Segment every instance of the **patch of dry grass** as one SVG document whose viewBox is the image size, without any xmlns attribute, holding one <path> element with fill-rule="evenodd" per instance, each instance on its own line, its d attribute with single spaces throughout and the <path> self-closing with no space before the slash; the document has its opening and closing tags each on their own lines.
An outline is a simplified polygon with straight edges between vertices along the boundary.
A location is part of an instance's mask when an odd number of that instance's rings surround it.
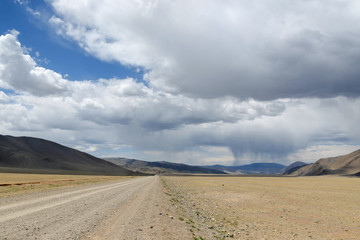
<svg viewBox="0 0 360 240">
<path fill-rule="evenodd" d="M 265 177 L 163 177 L 166 183 L 183 203 L 196 215 L 203 215 L 208 227 L 219 232 L 224 232 L 237 239 L 357 239 L 360 234 L 360 210 L 359 206 L 360 200 L 360 178 L 332 177 L 301 177 L 297 178 Z"/>
<path fill-rule="evenodd" d="M 107 176 L 85 175 L 67 175 L 45 174 L 34 174 L 12 173 L 0 173 L 0 197 L 6 196 L 17 195 L 37 191 L 42 191 L 55 188 L 68 187 L 78 186 L 80 184 L 86 184 L 102 182 L 124 180 L 129 179 L 134 177 L 124 176 Z"/>
</svg>

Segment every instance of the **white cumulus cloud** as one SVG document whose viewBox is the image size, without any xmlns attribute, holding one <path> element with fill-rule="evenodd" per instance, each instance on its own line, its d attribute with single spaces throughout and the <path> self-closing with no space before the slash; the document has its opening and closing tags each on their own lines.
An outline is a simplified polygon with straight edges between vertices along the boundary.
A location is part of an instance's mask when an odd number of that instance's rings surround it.
<svg viewBox="0 0 360 240">
<path fill-rule="evenodd" d="M 17 91 L 26 92 L 37 95 L 59 94 L 67 91 L 66 82 L 61 75 L 51 70 L 38 66 L 17 39 L 18 32 L 12 30 L 10 33 L 0 36 L 0 88 L 16 89 Z"/>
<path fill-rule="evenodd" d="M 321 0 L 303 1 L 274 0 L 244 1 L 231 0 L 227 1 L 207 0 L 196 1 L 186 0 L 167 0 L 163 1 L 147 0 L 140 1 L 122 0 L 87 1 L 49 0 L 56 13 L 50 20 L 59 34 L 78 43 L 85 50 L 103 61 L 117 61 L 124 65 L 141 66 L 148 70 L 145 77 L 154 88 L 197 97 L 213 98 L 231 96 L 242 99 L 253 98 L 260 100 L 270 100 L 281 98 L 353 96 L 357 97 L 360 93 L 360 69 L 358 65 L 360 58 L 360 27 L 354 23 L 360 20 L 359 3 L 355 0 L 344 1 L 332 0 L 325 2 Z"/>
<path fill-rule="evenodd" d="M 360 110 L 360 69 L 358 65 L 360 58 L 359 26 L 352 24 L 360 19 L 359 4 L 355 1 L 295 1 L 279 0 L 239 1 L 191 0 L 137 1 L 115 0 L 94 1 L 48 0 L 55 12 L 49 21 L 58 34 L 76 43 L 91 55 L 103 61 L 115 61 L 144 70 L 144 82 L 130 78 L 92 79 L 85 81 L 68 80 L 57 72 L 39 66 L 17 39 L 18 32 L 14 31 L 0 36 L 0 130 L 2 134 L 42 137 L 91 152 L 99 156 L 111 154 L 148 160 L 165 160 L 197 164 L 208 163 L 247 163 L 255 161 L 273 161 L 285 163 L 296 160 L 315 161 L 320 154 L 330 154 L 339 155 L 360 146 Z"/>
</svg>

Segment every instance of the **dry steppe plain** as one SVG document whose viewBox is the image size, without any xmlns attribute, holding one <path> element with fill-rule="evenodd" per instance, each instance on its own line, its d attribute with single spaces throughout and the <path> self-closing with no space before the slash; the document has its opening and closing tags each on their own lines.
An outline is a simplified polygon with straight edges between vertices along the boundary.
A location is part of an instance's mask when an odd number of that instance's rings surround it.
<svg viewBox="0 0 360 240">
<path fill-rule="evenodd" d="M 311 177 L 263 177 L 241 176 L 178 176 L 133 177 L 74 175 L 27 174 L 0 173 L 0 209 L 5 215 L 1 216 L 0 239 L 196 239 L 354 239 L 360 239 L 360 209 L 358 205 L 360 201 L 360 178 L 331 176 Z M 14 218 L 9 211 L 14 208 L 14 213 L 22 217 Z M 25 215 L 21 209 L 30 213 Z M 4 216 L 10 219 L 5 222 Z"/>
<path fill-rule="evenodd" d="M 52 189 L 73 187 L 81 185 L 91 184 L 104 182 L 115 181 L 119 181 L 133 178 L 135 177 L 129 176 L 112 176 L 90 175 L 77 175 L 55 174 L 37 174 L 15 173 L 0 173 L 0 197 L 19 195 L 34 192 L 51 190 Z"/>
<path fill-rule="evenodd" d="M 1 174 L 0 180 L 0 239 L 38 239 L 50 240 L 73 239 L 136 239 L 140 240 L 163 239 L 192 239 L 192 234 L 187 228 L 187 223 L 179 221 L 169 196 L 165 194 L 163 184 L 158 176 L 121 177 L 117 176 L 67 175 L 25 174 Z"/>
<path fill-rule="evenodd" d="M 177 209 L 181 221 L 187 222 L 196 239 L 359 239 L 360 233 L 360 178 L 330 176 L 312 177 L 203 177 L 169 177 L 162 178 L 172 202 Z"/>
</svg>

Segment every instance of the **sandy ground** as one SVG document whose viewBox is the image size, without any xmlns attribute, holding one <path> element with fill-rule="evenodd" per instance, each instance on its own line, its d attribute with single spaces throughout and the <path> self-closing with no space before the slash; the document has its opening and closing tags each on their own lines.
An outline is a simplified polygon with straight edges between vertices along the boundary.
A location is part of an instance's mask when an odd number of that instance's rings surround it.
<svg viewBox="0 0 360 240">
<path fill-rule="evenodd" d="M 25 194 L 42 191 L 47 191 L 51 189 L 64 188 L 75 187 L 75 186 L 105 182 L 124 180 L 133 178 L 135 177 L 129 176 L 111 176 L 89 175 L 68 175 L 46 174 L 36 174 L 14 173 L 0 173 L 0 197 L 4 197 Z"/>
<path fill-rule="evenodd" d="M 199 239 L 227 239 L 359 239 L 360 233 L 360 178 L 332 177 L 308 177 L 290 178 L 280 177 L 276 178 L 260 177 L 162 177 L 169 192 L 172 196 L 172 201 L 178 208 L 178 214 L 182 215 L 183 219 L 193 226 L 194 231 L 199 228 Z"/>
<path fill-rule="evenodd" d="M 64 187 L 57 189 L 48 188 L 29 193 L 25 189 L 22 195 L 0 196 L 0 239 L 155 239 L 192 239 L 196 240 L 209 239 L 360 239 L 360 209 L 358 205 L 360 201 L 360 178 L 330 177 L 271 178 L 267 177 L 154 177 L 127 178 L 115 181 Z"/>
<path fill-rule="evenodd" d="M 95 184 L 71 188 L 53 190 L 0 198 L 0 239 L 192 239 L 192 235 L 186 224 L 177 219 L 175 211 L 169 200 L 169 196 L 165 195 L 159 177 L 145 177 L 115 182 Z"/>
</svg>

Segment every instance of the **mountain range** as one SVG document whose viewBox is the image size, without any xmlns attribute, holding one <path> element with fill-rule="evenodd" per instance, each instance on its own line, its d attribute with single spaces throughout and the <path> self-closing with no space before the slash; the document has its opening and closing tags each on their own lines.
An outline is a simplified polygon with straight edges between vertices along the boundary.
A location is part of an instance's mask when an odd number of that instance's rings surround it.
<svg viewBox="0 0 360 240">
<path fill-rule="evenodd" d="M 182 173 L 201 174 L 280 174 L 280 171 L 286 167 L 286 166 L 280 164 L 272 163 L 257 163 L 239 166 L 210 165 L 204 166 L 196 166 L 184 164 L 167 162 L 166 161 L 156 162 L 150 162 L 141 160 L 122 158 L 105 158 L 105 160 L 109 161 L 132 171 L 137 171 L 146 173 L 157 174 L 178 174 Z"/>
<path fill-rule="evenodd" d="M 226 174 L 225 172 L 220 170 L 207 168 L 207 167 L 187 165 L 188 164 L 173 163 L 164 161 L 158 162 L 150 162 L 141 160 L 122 158 L 104 158 L 108 161 L 123 167 L 129 170 L 152 174 L 181 174 L 185 173 L 194 174 Z"/>
<path fill-rule="evenodd" d="M 280 174 L 281 170 L 285 168 L 286 166 L 280 164 L 274 163 L 254 163 L 245 165 L 237 166 L 233 166 L 215 165 L 205 166 L 205 167 L 218 170 L 223 171 L 230 174 Z"/>
<path fill-rule="evenodd" d="M 296 162 L 288 166 L 275 163 L 255 163 L 246 165 L 238 166 L 210 165 L 206 166 L 194 166 L 185 164 L 166 162 L 150 162 L 133 159 L 121 158 L 113 158 L 101 159 L 80 151 L 43 139 L 28 137 L 17 137 L 0 135 L 0 171 L 49 173 L 90 174 L 134 175 L 143 173 L 150 174 L 251 174 L 282 174 L 294 176 L 328 175 L 331 174 L 360 176 L 360 149 L 349 154 L 341 156 L 320 159 L 312 164 L 308 164 L 301 162 Z"/>
</svg>

